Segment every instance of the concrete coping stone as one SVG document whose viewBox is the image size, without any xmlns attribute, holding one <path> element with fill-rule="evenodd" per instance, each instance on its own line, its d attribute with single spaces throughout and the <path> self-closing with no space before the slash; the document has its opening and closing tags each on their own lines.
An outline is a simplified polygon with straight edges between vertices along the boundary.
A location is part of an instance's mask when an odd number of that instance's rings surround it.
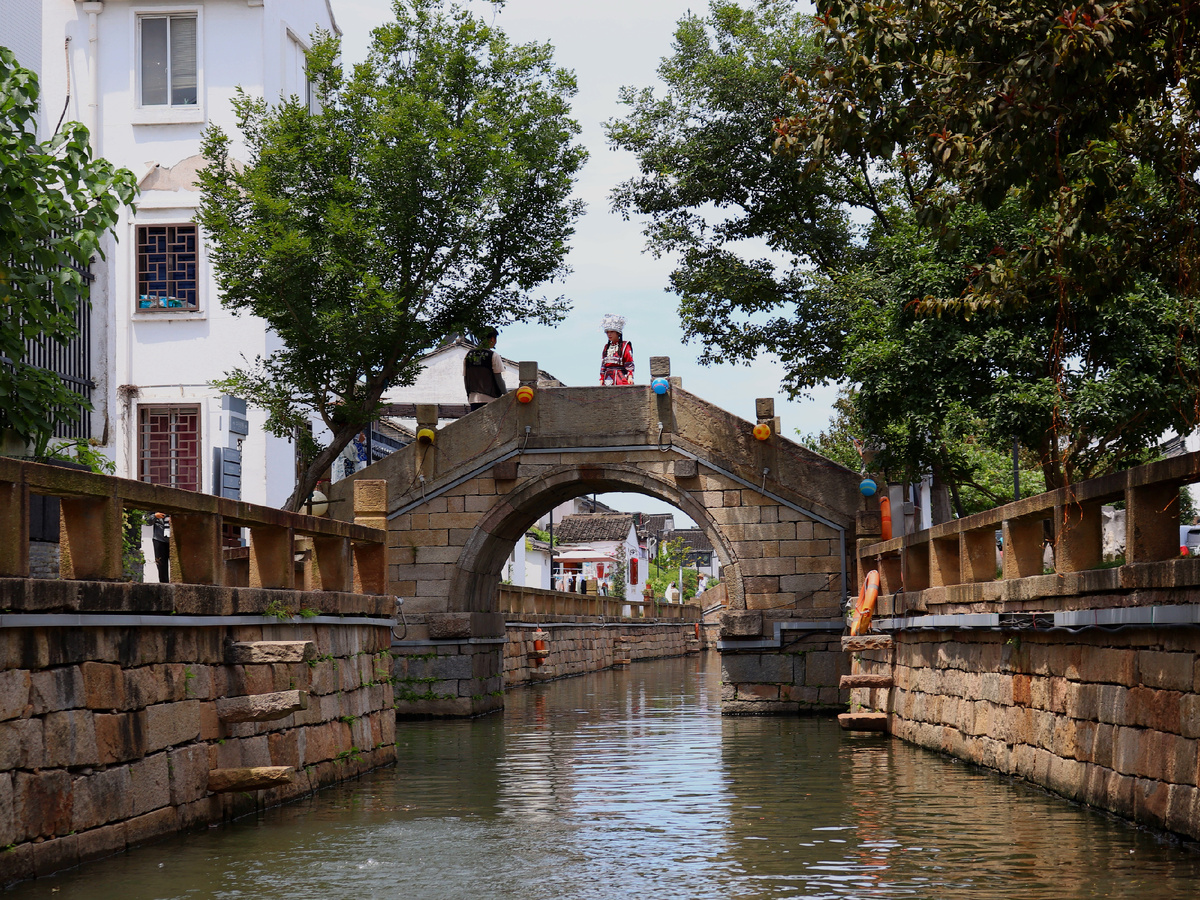
<svg viewBox="0 0 1200 900">
<path fill-rule="evenodd" d="M 77 614 L 30 613 L 26 614 L 0 614 L 0 628 L 65 627 L 218 627 L 245 625 L 325 625 L 394 627 L 398 620 L 362 617 L 319 616 L 310 618 L 279 619 L 265 616 L 191 616 L 104 614 Z"/>
</svg>

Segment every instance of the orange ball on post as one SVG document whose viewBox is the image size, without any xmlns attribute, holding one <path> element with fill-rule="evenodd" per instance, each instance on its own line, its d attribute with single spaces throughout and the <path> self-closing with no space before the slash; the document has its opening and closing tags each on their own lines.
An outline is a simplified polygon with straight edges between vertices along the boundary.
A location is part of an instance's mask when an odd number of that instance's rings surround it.
<svg viewBox="0 0 1200 900">
<path fill-rule="evenodd" d="M 534 389 L 528 385 L 522 385 L 516 392 L 517 400 L 522 403 L 527 403 L 531 402 L 534 396 Z"/>
<path fill-rule="evenodd" d="M 769 439 L 772 433 L 770 426 L 766 423 L 760 423 L 754 427 L 753 432 L 754 437 L 760 441 L 765 441 Z"/>
</svg>

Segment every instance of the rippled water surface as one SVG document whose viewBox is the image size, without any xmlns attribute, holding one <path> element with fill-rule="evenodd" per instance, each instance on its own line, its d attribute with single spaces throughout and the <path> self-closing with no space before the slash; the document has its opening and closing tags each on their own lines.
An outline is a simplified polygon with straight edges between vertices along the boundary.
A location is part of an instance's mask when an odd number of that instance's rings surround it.
<svg viewBox="0 0 1200 900">
<path fill-rule="evenodd" d="M 505 714 L 471 722 L 401 724 L 398 765 L 260 817 L 172 839 L 60 876 L 23 884 L 7 896 L 89 900 L 147 900 L 151 898 L 393 898 L 881 898 L 1193 898 L 1200 895 L 1200 854 L 1188 847 L 990 774 L 886 738 L 846 735 L 829 719 L 720 718 L 717 658 L 713 656 L 655 662 L 510 693 Z"/>
</svg>

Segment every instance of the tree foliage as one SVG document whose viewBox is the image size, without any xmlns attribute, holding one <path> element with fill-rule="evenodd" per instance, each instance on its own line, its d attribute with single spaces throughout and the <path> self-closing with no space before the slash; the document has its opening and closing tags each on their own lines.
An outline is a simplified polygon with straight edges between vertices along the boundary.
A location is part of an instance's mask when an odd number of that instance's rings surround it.
<svg viewBox="0 0 1200 900">
<path fill-rule="evenodd" d="M 1112 4 L 1110 27 L 1136 13 L 1154 51 L 1125 36 L 1109 41 L 1111 59 L 1081 38 L 1084 18 L 1045 4 L 833 3 L 814 19 L 801 17 L 792 4 L 761 0 L 746 11 L 717 0 L 706 19 L 682 19 L 674 53 L 663 64 L 667 96 L 628 91 L 629 116 L 609 131 L 615 143 L 639 153 L 643 173 L 614 192 L 618 208 L 647 215 L 650 248 L 681 253 L 672 280 L 687 335 L 703 342 L 707 360 L 776 354 L 786 367 L 785 386 L 794 396 L 820 384 L 839 384 L 854 390 L 855 427 L 880 446 L 879 465 L 904 480 L 930 471 L 966 496 L 988 482 L 986 461 L 975 447 L 1003 457 L 1016 436 L 1052 487 L 1144 460 L 1162 432 L 1195 423 L 1200 385 L 1192 289 L 1192 109 L 1188 85 L 1164 83 L 1147 106 L 1135 99 L 1163 73 L 1175 63 L 1169 49 L 1191 42 L 1145 4 Z M 779 205 L 737 185 L 747 171 L 777 173 Z M 724 127 L 742 107 L 705 83 L 714 81 L 743 98 L 771 98 L 745 110 L 741 139 Z M 1168 108 L 1191 124 L 1168 127 L 1176 159 L 1140 116 L 1165 127 Z M 778 110 L 774 134 L 764 138 L 761 114 L 772 103 Z M 1120 81 L 1083 91 L 1072 78 Z M 770 250 L 751 256 L 746 238 L 760 238 Z M 771 82 L 783 72 L 784 97 Z"/>
<path fill-rule="evenodd" d="M 28 341 L 66 345 L 77 334 L 76 313 L 89 302 L 86 272 L 94 255 L 101 255 L 101 242 L 118 220 L 121 207 L 136 195 L 136 175 L 91 156 L 88 131 L 79 123 L 68 123 L 46 143 L 36 140 L 36 119 L 39 91 L 36 74 L 20 67 L 11 51 L 0 46 L 0 399 L 0 429 L 10 429 L 38 455 L 44 455 L 57 422 L 88 403 L 55 373 L 32 365 L 27 358 Z"/>
<path fill-rule="evenodd" d="M 583 205 L 569 196 L 586 153 L 572 141 L 580 129 L 568 114 L 575 85 L 572 73 L 554 66 L 548 44 L 513 44 L 501 32 L 456 6 L 445 8 L 441 0 L 395 0 L 395 21 L 374 31 L 368 58 L 347 78 L 338 67 L 338 39 L 323 34 L 309 55 L 309 73 L 317 85 L 322 109 L 314 114 L 296 97 L 275 107 L 240 94 L 234 103 L 248 155 L 244 165 L 234 159 L 231 139 L 214 127 L 205 134 L 200 221 L 212 239 L 211 255 L 226 307 L 265 318 L 283 347 L 230 374 L 221 385 L 269 412 L 268 428 L 280 436 L 303 435 L 312 416 L 319 418 L 334 436 L 327 447 L 307 446 L 310 461 L 288 505 L 299 509 L 321 473 L 376 413 L 385 390 L 414 380 L 419 358 L 452 332 L 527 320 L 554 322 L 563 315 L 564 301 L 537 296 L 534 289 L 565 274 L 566 245 Z"/>
<path fill-rule="evenodd" d="M 1196 231 L 1200 209 L 1196 169 L 1200 156 L 1200 8 L 1187 0 L 1092 0 L 1078 4 L 1037 0 L 986 0 L 966 6 L 944 0 L 905 4 L 829 0 L 816 20 L 822 51 L 812 66 L 786 76 L 806 114 L 780 120 L 778 148 L 802 148 L 813 157 L 870 166 L 882 161 L 899 163 L 911 201 L 929 221 L 942 219 L 958 202 L 975 202 L 994 210 L 1014 195 L 1040 226 L 980 264 L 961 295 L 936 299 L 973 308 L 1061 302 L 1098 306 L 1123 296 L 1147 276 L 1167 287 L 1191 295 L 1196 264 Z"/>
</svg>

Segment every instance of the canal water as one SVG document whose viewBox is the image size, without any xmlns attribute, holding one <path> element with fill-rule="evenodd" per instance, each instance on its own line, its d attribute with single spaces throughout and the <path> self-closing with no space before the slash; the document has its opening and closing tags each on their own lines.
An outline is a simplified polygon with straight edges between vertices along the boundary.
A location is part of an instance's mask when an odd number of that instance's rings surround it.
<svg viewBox="0 0 1200 900">
<path fill-rule="evenodd" d="M 399 765 L 257 817 L 164 841 L 63 875 L 19 885 L 8 897 L 65 900 L 166 900 L 170 898 L 245 898 L 249 900 L 330 900 L 490 898 L 956 898 L 1051 900 L 1070 898 L 1193 898 L 1200 895 L 1200 854 L 1195 849 L 1058 799 L 1036 789 L 884 737 L 847 735 L 830 719 L 720 717 L 718 659 L 713 655 L 654 662 L 510 692 L 504 714 L 469 722 L 403 723 L 398 730 Z"/>
</svg>

